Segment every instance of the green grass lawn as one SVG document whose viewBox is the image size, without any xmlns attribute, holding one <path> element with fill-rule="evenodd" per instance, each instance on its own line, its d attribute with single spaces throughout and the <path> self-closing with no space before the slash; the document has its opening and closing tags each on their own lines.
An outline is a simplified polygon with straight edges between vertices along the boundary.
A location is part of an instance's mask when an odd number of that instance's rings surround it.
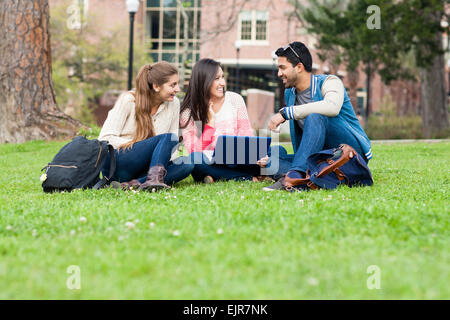
<svg viewBox="0 0 450 320">
<path fill-rule="evenodd" d="M 373 148 L 374 158 L 370 163 L 375 183 L 373 187 L 351 189 L 346 187 L 333 191 L 316 191 L 307 193 L 265 192 L 260 189 L 269 183 L 223 182 L 210 185 L 194 184 L 190 178 L 180 183 L 171 191 L 157 194 L 125 192 L 115 190 L 85 191 L 57 194 L 43 194 L 39 179 L 41 170 L 65 142 L 46 143 L 38 141 L 19 145 L 0 145 L 0 299 L 254 299 L 450 299 L 449 250 L 449 174 L 450 143 L 375 144 Z M 81 290 L 67 289 L 67 268 L 72 265 L 79 266 L 81 274 Z M 381 290 L 367 288 L 368 268 L 371 264 L 379 267 Z M 126 222 L 133 222 L 134 228 L 129 229 Z"/>
</svg>

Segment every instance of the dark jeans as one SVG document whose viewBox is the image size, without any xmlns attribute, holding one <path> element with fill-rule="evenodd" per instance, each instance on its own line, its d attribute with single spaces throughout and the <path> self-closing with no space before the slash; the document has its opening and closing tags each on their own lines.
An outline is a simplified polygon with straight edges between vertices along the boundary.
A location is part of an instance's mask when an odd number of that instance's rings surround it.
<svg viewBox="0 0 450 320">
<path fill-rule="evenodd" d="M 164 179 L 164 181 L 167 185 L 171 185 L 184 179 L 188 177 L 192 172 L 194 168 L 194 164 L 184 160 L 188 158 L 188 156 L 184 157 L 179 157 L 173 161 L 169 161 L 167 168 L 167 173 Z M 140 183 L 144 183 L 146 179 L 146 175 L 138 179 Z"/>
<path fill-rule="evenodd" d="M 251 180 L 253 176 L 265 175 L 272 176 L 276 179 L 281 175 L 286 173 L 290 167 L 292 162 L 293 154 L 288 155 L 286 150 L 281 146 L 272 146 L 269 151 L 269 161 L 266 168 L 262 168 L 257 165 L 234 165 L 216 164 L 208 159 L 203 153 L 199 152 L 190 153 L 190 159 L 195 165 L 192 175 L 195 181 L 202 181 L 204 177 L 209 176 L 213 177 L 216 180 Z"/>
<path fill-rule="evenodd" d="M 150 167 L 160 165 L 166 168 L 168 172 L 164 180 L 168 184 L 181 180 L 188 176 L 193 169 L 193 165 L 186 165 L 179 166 L 173 165 L 170 161 L 171 155 L 178 143 L 178 137 L 170 133 L 159 135 L 137 142 L 129 149 L 115 150 L 116 164 L 116 171 L 112 179 L 121 182 L 126 182 L 135 179 L 142 178 L 144 182 L 147 174 Z M 108 175 L 110 163 L 109 155 L 103 169 L 103 175 Z"/>
<path fill-rule="evenodd" d="M 272 175 L 274 179 L 278 180 L 277 179 L 283 176 L 288 172 L 294 158 L 294 154 L 288 154 L 285 148 L 280 145 L 275 146 L 271 146 L 269 154 L 269 160 L 267 165 L 268 175 Z"/>
<path fill-rule="evenodd" d="M 292 165 L 289 170 L 297 170 L 303 172 L 307 172 L 307 158 L 314 153 L 327 149 L 335 148 L 342 144 L 347 144 L 352 147 L 368 162 L 357 140 L 349 130 L 338 123 L 336 118 L 326 116 L 318 114 L 311 114 L 305 118 L 302 138 L 298 149 L 293 158 Z"/>
<path fill-rule="evenodd" d="M 208 159 L 202 152 L 194 152 L 190 154 L 190 162 L 196 164 L 192 172 L 192 176 L 195 181 L 201 181 L 208 175 L 214 178 L 214 180 L 251 180 L 253 176 L 260 175 L 260 167 L 257 165 L 236 165 L 216 164 Z"/>
</svg>

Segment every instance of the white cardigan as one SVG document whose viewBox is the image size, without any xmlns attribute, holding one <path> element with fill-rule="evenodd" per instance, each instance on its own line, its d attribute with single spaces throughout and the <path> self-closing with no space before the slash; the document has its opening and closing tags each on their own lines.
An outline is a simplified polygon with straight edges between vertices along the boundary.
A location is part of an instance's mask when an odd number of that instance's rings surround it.
<svg viewBox="0 0 450 320">
<path fill-rule="evenodd" d="M 135 118 L 135 98 L 131 93 L 127 92 L 119 97 L 114 106 L 109 112 L 106 120 L 99 135 L 99 140 L 106 140 L 116 149 L 121 145 L 125 143 L 130 142 L 133 138 L 134 133 L 136 129 Z M 152 116 L 154 131 L 155 135 L 166 133 L 172 133 L 178 136 L 179 132 L 179 123 L 180 103 L 176 96 L 172 102 L 166 102 L 160 105 L 156 113 Z"/>
</svg>

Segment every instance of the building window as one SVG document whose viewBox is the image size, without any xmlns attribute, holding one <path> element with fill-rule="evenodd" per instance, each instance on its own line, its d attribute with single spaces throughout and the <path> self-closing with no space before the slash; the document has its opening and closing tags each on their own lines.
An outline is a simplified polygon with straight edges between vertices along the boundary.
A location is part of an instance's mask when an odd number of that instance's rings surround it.
<svg viewBox="0 0 450 320">
<path fill-rule="evenodd" d="M 241 40 L 252 40 L 252 12 L 242 12 L 240 17 L 241 23 Z"/>
<path fill-rule="evenodd" d="M 244 11 L 240 13 L 240 39 L 243 41 L 266 41 L 267 39 L 268 15 L 268 11 Z"/>
<path fill-rule="evenodd" d="M 177 4 L 177 0 L 147 0 L 145 9 L 146 15 L 146 19 L 145 23 L 146 27 L 145 39 L 148 44 L 149 54 L 155 62 L 163 60 L 177 64 L 180 68 L 182 61 L 182 57 L 184 45 L 186 40 L 188 41 L 188 56 L 189 64 L 192 65 L 198 60 L 199 52 L 200 16 L 201 8 L 201 0 L 194 0 L 184 1 L 184 8 L 188 17 L 188 39 L 184 38 L 184 20 L 181 8 Z"/>
</svg>

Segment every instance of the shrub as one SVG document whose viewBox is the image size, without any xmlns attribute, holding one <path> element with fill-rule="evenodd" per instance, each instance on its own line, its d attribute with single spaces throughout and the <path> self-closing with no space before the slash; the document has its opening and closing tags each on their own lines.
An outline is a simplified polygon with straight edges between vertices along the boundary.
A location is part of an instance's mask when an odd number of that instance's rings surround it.
<svg viewBox="0 0 450 320">
<path fill-rule="evenodd" d="M 371 115 L 365 128 L 365 130 L 370 139 L 419 139 L 423 138 L 422 120 L 420 116 L 411 114 L 400 116 L 396 115 L 396 107 L 390 96 L 386 96 L 382 101 L 380 107 L 380 113 Z"/>
</svg>

